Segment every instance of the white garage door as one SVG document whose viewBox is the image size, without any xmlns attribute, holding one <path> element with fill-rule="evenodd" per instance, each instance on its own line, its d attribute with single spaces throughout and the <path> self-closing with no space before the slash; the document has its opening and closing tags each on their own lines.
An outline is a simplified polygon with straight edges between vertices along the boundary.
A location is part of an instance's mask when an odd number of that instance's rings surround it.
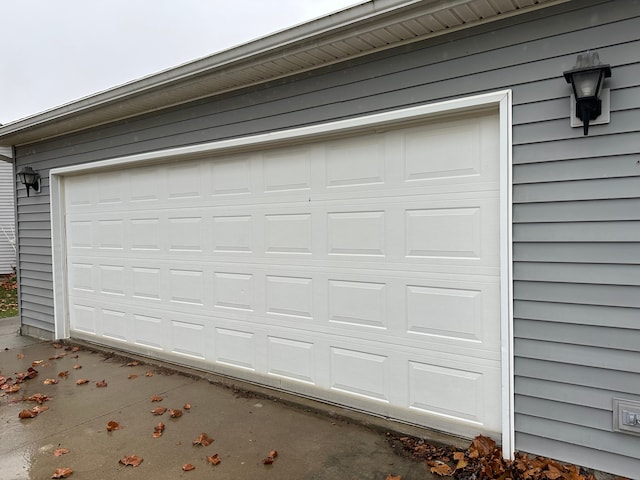
<svg viewBox="0 0 640 480">
<path fill-rule="evenodd" d="M 216 371 L 372 412 L 465 435 L 501 431 L 498 113 L 473 115 L 325 140 L 137 167 L 65 177 L 65 196 L 68 311 L 72 336 Z"/>
</svg>

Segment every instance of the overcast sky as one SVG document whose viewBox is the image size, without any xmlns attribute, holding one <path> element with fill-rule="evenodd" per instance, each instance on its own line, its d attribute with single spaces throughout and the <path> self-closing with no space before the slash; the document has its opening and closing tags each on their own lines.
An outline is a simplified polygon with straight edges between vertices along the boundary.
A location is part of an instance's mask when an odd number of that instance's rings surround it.
<svg viewBox="0 0 640 480">
<path fill-rule="evenodd" d="M 222 50 L 358 3 L 363 0 L 49 0 L 0 0 L 0 36 L 0 123 L 7 123 L 118 85 Z"/>
</svg>

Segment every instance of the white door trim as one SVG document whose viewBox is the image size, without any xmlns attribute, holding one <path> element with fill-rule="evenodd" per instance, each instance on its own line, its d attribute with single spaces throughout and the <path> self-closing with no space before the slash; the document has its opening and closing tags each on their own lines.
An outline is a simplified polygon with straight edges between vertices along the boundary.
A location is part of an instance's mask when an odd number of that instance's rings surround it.
<svg viewBox="0 0 640 480">
<path fill-rule="evenodd" d="M 70 334 L 67 283 L 65 213 L 64 208 L 65 176 L 157 163 L 161 161 L 194 159 L 221 153 L 282 145 L 316 140 L 338 134 L 352 133 L 378 126 L 384 127 L 469 111 L 499 108 L 500 176 L 500 271 L 502 406 L 502 445 L 505 456 L 512 457 L 514 448 L 513 352 L 512 231 L 512 95 L 510 89 L 495 92 L 429 104 L 316 125 L 227 140 L 151 152 L 84 164 L 57 168 L 50 171 L 51 206 L 55 331 L 56 338 L 68 338 Z"/>
</svg>

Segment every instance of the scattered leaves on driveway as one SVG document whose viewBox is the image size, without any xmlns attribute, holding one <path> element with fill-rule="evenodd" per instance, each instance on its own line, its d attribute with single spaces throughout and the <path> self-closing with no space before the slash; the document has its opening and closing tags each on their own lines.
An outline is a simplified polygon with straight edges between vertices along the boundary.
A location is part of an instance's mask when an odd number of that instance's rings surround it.
<svg viewBox="0 0 640 480">
<path fill-rule="evenodd" d="M 183 413 L 182 410 L 178 409 L 169 409 L 169 413 L 171 418 L 177 418 L 181 417 Z"/>
<path fill-rule="evenodd" d="M 131 466 L 136 467 L 140 465 L 143 461 L 144 459 L 135 455 L 127 455 L 120 459 L 119 462 L 120 463 L 125 466 Z"/>
<path fill-rule="evenodd" d="M 194 465 L 190 464 L 185 464 L 182 466 L 182 470 L 185 471 L 191 471 L 195 469 L 196 467 Z"/>
<path fill-rule="evenodd" d="M 115 421 L 109 421 L 107 425 L 107 431 L 112 432 L 110 431 L 120 430 L 124 427 L 121 427 L 119 423 Z"/>
<path fill-rule="evenodd" d="M 107 382 L 104 379 L 96 382 L 96 387 L 99 388 L 104 388 L 108 386 Z"/>
<path fill-rule="evenodd" d="M 76 384 L 79 385 L 83 385 L 89 383 L 90 380 L 86 379 L 82 378 L 84 379 L 81 379 L 77 380 Z"/>
<path fill-rule="evenodd" d="M 150 411 L 154 415 L 163 415 L 167 410 L 167 408 L 165 407 L 157 407 Z"/>
<path fill-rule="evenodd" d="M 215 466 L 221 463 L 221 461 L 219 457 L 219 454 L 216 453 L 215 455 L 209 456 L 206 457 L 208 462 Z"/>
<path fill-rule="evenodd" d="M 68 453 L 69 453 L 69 449 L 65 448 L 59 448 L 55 450 L 54 449 L 53 455 L 57 457 L 64 455 Z"/>
<path fill-rule="evenodd" d="M 66 478 L 70 476 L 73 472 L 74 471 L 70 468 L 56 468 L 56 469 L 51 477 L 53 479 L 57 479 Z"/>
<path fill-rule="evenodd" d="M 192 441 L 193 445 L 207 446 L 214 442 L 215 441 L 205 433 L 200 434 L 195 440 Z"/>
</svg>

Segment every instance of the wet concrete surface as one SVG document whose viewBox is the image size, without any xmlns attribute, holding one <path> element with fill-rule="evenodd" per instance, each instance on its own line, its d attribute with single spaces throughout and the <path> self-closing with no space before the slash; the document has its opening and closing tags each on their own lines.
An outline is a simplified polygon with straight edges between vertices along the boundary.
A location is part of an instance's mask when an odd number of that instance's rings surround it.
<svg viewBox="0 0 640 480">
<path fill-rule="evenodd" d="M 400 476 L 402 480 L 433 479 L 428 466 L 395 453 L 387 441 L 382 420 L 372 429 L 358 421 L 315 408 L 311 401 L 293 406 L 280 396 L 265 395 L 263 391 L 238 389 L 228 380 L 219 385 L 220 378 L 149 364 L 126 366 L 130 359 L 84 348 L 77 352 L 54 347 L 52 342 L 42 342 L 17 335 L 17 321 L 0 320 L 0 375 L 15 378 L 16 372 L 24 372 L 36 362 L 37 377 L 22 382 L 20 392 L 0 396 L 0 478 L 5 480 L 50 479 L 56 468 L 67 467 L 73 469 L 72 479 L 139 479 L 208 478 L 231 479 L 386 479 L 388 475 Z M 19 419 L 19 412 L 38 404 L 22 400 L 38 392 L 51 398 L 41 404 L 50 408 L 29 419 Z M 150 411 L 159 406 L 183 410 L 182 417 L 155 416 Z M 136 455 L 144 459 L 139 467 L 123 466 L 118 461 L 126 455 Z M 196 446 L 192 443 L 203 432 L 215 440 L 209 446 Z M 265 465 L 262 461 L 273 449 L 279 453 L 272 465 Z M 159 421 L 166 425 L 160 438 L 151 437 Z M 221 463 L 215 467 L 205 458 L 218 453 Z M 117 421 L 122 428 L 108 433 L 107 423 Z M 69 454 L 53 456 L 57 448 L 68 448 Z M 59 379 L 58 384 L 44 385 L 46 378 Z M 192 464 L 196 470 L 182 471 L 183 464 Z M 76 385 L 81 377 L 90 380 L 86 385 Z M 68 378 L 58 378 L 58 372 L 69 371 Z M 107 381 L 107 387 L 99 388 L 96 381 Z M 161 402 L 150 401 L 155 395 L 163 397 Z M 192 406 L 188 411 L 184 409 L 185 402 Z"/>
</svg>

